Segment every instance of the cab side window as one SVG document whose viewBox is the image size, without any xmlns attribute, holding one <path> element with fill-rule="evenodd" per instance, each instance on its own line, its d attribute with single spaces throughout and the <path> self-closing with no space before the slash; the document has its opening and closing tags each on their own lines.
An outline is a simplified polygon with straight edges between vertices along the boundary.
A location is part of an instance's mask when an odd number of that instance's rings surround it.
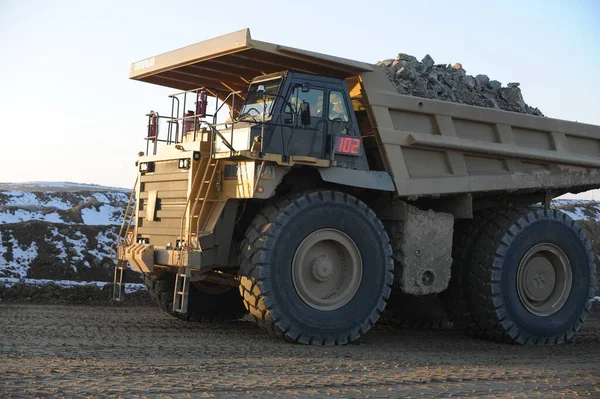
<svg viewBox="0 0 600 399">
<path fill-rule="evenodd" d="M 298 112 L 300 105 L 303 101 L 309 103 L 312 117 L 323 118 L 323 107 L 324 91 L 319 89 L 311 89 L 307 92 L 302 92 L 300 87 L 295 87 L 289 97 L 285 108 L 285 112 L 288 113 Z M 293 111 L 290 107 L 290 104 L 293 108 Z"/>
<path fill-rule="evenodd" d="M 343 99 L 343 95 L 341 91 L 331 91 L 329 94 L 329 105 L 328 120 L 334 120 L 338 119 L 344 122 L 349 122 L 349 116 L 346 105 Z"/>
</svg>

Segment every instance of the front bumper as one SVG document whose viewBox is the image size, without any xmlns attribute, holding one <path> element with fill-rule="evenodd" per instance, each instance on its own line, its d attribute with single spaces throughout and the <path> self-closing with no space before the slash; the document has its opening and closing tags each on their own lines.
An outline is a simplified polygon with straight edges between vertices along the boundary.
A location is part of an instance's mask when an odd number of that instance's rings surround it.
<svg viewBox="0 0 600 399">
<path fill-rule="evenodd" d="M 193 269 L 200 270 L 202 263 L 202 252 L 197 250 L 160 249 L 156 249 L 153 244 L 145 244 L 140 243 L 127 245 L 122 244 L 117 247 L 117 260 L 128 261 L 134 270 L 144 273 L 153 273 L 155 265 L 165 267 L 188 267 Z"/>
</svg>

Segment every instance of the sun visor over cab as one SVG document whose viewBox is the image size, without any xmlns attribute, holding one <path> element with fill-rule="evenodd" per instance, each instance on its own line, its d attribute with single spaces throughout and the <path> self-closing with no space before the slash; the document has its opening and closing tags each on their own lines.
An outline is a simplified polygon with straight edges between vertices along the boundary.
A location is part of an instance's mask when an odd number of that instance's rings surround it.
<svg viewBox="0 0 600 399">
<path fill-rule="evenodd" d="M 250 30 L 245 29 L 132 63 L 129 78 L 181 90 L 193 90 L 199 88 L 208 88 L 214 96 L 214 91 L 232 91 L 245 90 L 252 79 L 258 76 L 287 70 L 291 70 L 331 77 L 348 78 L 364 72 L 373 71 L 373 65 L 366 63 L 307 51 L 251 39 Z"/>
</svg>

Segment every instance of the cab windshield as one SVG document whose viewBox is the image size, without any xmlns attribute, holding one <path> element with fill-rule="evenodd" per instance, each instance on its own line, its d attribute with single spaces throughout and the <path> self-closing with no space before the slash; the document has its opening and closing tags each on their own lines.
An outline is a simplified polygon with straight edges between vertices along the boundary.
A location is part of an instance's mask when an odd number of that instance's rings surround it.
<svg viewBox="0 0 600 399">
<path fill-rule="evenodd" d="M 240 120 L 245 119 L 258 120 L 262 118 L 263 112 L 267 116 L 271 114 L 272 108 L 276 98 L 282 78 L 276 78 L 276 79 L 254 83 L 250 85 L 249 91 L 238 119 Z M 257 91 L 260 86 L 264 86 L 264 93 Z"/>
</svg>

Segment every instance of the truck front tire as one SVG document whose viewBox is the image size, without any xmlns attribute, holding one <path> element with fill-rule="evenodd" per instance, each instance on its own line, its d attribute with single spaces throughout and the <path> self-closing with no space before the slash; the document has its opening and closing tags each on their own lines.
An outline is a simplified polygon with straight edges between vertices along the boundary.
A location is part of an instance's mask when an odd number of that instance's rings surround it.
<svg viewBox="0 0 600 399">
<path fill-rule="evenodd" d="M 374 213 L 364 203 L 349 195 L 333 191 L 317 191 L 312 193 L 296 195 L 264 208 L 249 227 L 241 247 L 240 290 L 245 306 L 261 328 L 288 341 L 318 345 L 337 345 L 352 342 L 371 328 L 384 310 L 393 280 L 393 267 L 392 252 L 386 232 Z"/>
<path fill-rule="evenodd" d="M 570 340 L 587 316 L 590 309 L 595 287 L 595 265 L 591 247 L 581 227 L 565 214 L 556 210 L 529 209 L 515 210 L 506 209 L 496 214 L 480 232 L 473 246 L 473 257 L 470 269 L 469 283 L 470 297 L 477 335 L 492 340 L 523 344 L 559 344 Z"/>
</svg>

